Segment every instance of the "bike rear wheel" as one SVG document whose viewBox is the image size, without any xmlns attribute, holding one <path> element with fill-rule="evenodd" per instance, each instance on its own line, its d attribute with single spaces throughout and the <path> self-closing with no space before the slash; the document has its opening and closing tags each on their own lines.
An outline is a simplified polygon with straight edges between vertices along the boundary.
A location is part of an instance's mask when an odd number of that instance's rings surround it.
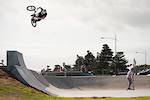
<svg viewBox="0 0 150 100">
<path fill-rule="evenodd" d="M 32 6 L 28 6 L 27 9 L 29 11 L 35 11 L 36 7 L 31 5 Z"/>
<path fill-rule="evenodd" d="M 36 21 L 31 19 L 31 23 L 33 27 L 36 27 L 37 24 Z"/>
</svg>

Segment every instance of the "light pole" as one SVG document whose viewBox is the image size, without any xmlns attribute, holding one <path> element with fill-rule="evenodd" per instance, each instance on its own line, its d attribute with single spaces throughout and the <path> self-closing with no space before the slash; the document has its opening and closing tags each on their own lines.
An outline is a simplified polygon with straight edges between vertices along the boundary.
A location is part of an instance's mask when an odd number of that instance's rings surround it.
<svg viewBox="0 0 150 100">
<path fill-rule="evenodd" d="M 105 37 L 101 37 L 101 39 L 110 39 L 115 40 L 115 57 L 117 53 L 117 46 L 116 41 L 119 41 L 116 39 L 116 35 L 115 33 L 115 38 Z M 115 65 L 115 75 L 116 73 L 116 63 Z"/>
<path fill-rule="evenodd" d="M 146 49 L 144 54 L 144 52 L 134 52 L 136 53 L 140 53 L 145 55 L 145 66 L 146 64 L 146 57 L 147 53 L 146 55 Z"/>
</svg>

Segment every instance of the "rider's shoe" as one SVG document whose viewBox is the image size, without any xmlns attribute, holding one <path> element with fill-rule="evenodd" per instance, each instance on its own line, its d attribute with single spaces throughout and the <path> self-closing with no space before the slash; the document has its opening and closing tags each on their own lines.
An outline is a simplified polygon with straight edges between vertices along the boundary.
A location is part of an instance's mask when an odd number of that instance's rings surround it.
<svg viewBox="0 0 150 100">
<path fill-rule="evenodd" d="M 34 19 L 30 19 L 34 22 L 36 21 Z"/>
</svg>

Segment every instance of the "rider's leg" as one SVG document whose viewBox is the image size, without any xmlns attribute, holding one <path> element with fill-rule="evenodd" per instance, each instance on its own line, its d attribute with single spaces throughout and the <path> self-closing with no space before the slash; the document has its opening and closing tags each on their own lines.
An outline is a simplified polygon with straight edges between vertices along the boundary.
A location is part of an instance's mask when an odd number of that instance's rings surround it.
<svg viewBox="0 0 150 100">
<path fill-rule="evenodd" d="M 36 12 L 30 16 L 38 17 L 39 15 L 39 13 L 36 13 Z"/>
<path fill-rule="evenodd" d="M 36 21 L 36 22 L 42 20 L 40 19 L 39 19 L 35 17 L 34 18 L 33 20 Z"/>
<path fill-rule="evenodd" d="M 35 17 L 38 17 L 39 15 L 39 13 L 35 13 Z"/>
<path fill-rule="evenodd" d="M 35 21 L 39 21 L 42 20 L 37 18 L 39 15 L 39 13 L 35 13 L 34 21 L 35 19 Z"/>
<path fill-rule="evenodd" d="M 39 19 L 35 21 L 40 21 L 42 19 Z"/>
</svg>

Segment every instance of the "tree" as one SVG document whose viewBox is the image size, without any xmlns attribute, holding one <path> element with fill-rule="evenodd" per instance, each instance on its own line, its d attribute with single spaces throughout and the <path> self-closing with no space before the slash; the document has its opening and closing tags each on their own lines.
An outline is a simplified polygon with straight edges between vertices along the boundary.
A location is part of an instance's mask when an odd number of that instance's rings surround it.
<svg viewBox="0 0 150 100">
<path fill-rule="evenodd" d="M 127 65 L 125 65 L 129 62 L 125 59 L 125 56 L 123 52 L 116 52 L 118 53 L 114 56 L 116 57 L 113 57 L 114 64 L 116 64 L 116 68 L 119 70 L 115 72 L 118 73 L 118 71 L 121 71 L 126 70 Z"/>
<path fill-rule="evenodd" d="M 73 69 L 78 71 L 81 70 L 81 66 L 84 66 L 85 70 L 84 72 L 92 71 L 91 70 L 92 66 L 95 58 L 92 53 L 88 50 L 87 52 L 87 56 L 86 54 L 84 58 L 81 56 L 77 55 L 77 59 L 75 63 L 75 67 Z M 86 68 L 85 69 L 85 67 L 86 67 Z"/>
<path fill-rule="evenodd" d="M 87 55 L 85 55 L 84 59 L 85 57 L 84 64 L 86 67 L 87 71 L 91 71 L 91 69 L 93 65 L 93 63 L 95 58 L 93 54 L 88 50 L 87 53 Z"/>
<path fill-rule="evenodd" d="M 75 65 L 73 69 L 79 71 L 80 70 L 80 66 L 84 64 L 81 63 L 85 60 L 84 59 L 82 56 L 77 55 L 77 60 L 75 61 Z"/>
<path fill-rule="evenodd" d="M 50 72 L 51 70 L 49 65 L 47 65 L 47 67 L 46 72 Z"/>
<path fill-rule="evenodd" d="M 68 65 L 63 66 L 65 67 L 67 71 L 70 71 L 71 70 L 71 66 L 69 65 Z"/>
<path fill-rule="evenodd" d="M 58 71 L 61 67 L 60 65 L 55 65 L 54 71 Z"/>
<path fill-rule="evenodd" d="M 94 67 L 92 68 L 93 74 L 103 74 L 105 71 L 106 74 L 110 73 L 111 67 L 110 66 L 112 65 L 113 59 L 113 53 L 107 44 L 104 44 L 102 48 L 102 49 L 101 53 L 98 53 L 97 57 L 94 62 Z"/>
</svg>

